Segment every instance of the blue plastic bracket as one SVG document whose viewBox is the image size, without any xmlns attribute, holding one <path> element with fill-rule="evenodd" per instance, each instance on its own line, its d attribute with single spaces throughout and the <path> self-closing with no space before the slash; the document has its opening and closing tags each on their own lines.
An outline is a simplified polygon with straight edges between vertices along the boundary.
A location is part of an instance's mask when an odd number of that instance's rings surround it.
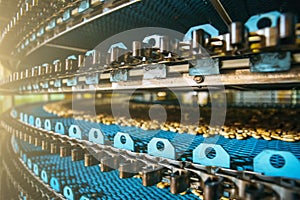
<svg viewBox="0 0 300 200">
<path fill-rule="evenodd" d="M 250 30 L 248 31 L 253 32 L 259 30 L 258 26 L 257 26 L 259 21 L 264 18 L 266 18 L 270 20 L 271 22 L 271 27 L 276 27 L 277 23 L 277 21 L 281 13 L 277 11 L 272 11 L 267 13 L 255 15 L 249 18 L 245 24 L 245 26 Z"/>
<path fill-rule="evenodd" d="M 121 149 L 125 149 L 128 150 L 133 151 L 135 150 L 134 146 L 134 142 L 130 135 L 126 133 L 119 132 L 115 135 L 114 140 L 114 147 Z"/>
<path fill-rule="evenodd" d="M 49 179 L 48 181 L 48 176 L 46 171 L 44 170 L 42 170 L 41 173 L 41 178 L 44 183 L 48 183 Z"/>
<path fill-rule="evenodd" d="M 148 144 L 148 154 L 159 157 L 162 157 L 171 159 L 175 159 L 176 157 L 175 147 L 172 144 L 168 139 L 157 138 L 153 138 Z"/>
<path fill-rule="evenodd" d="M 39 176 L 39 168 L 37 164 L 33 164 L 33 171 L 36 176 Z"/>
<path fill-rule="evenodd" d="M 52 188 L 53 189 L 57 192 L 61 192 L 60 189 L 60 184 L 57 178 L 53 177 L 50 179 L 50 185 Z"/>
<path fill-rule="evenodd" d="M 215 166 L 227 168 L 230 168 L 230 157 L 228 153 L 224 150 L 222 146 L 214 144 L 209 144 L 203 143 L 201 144 L 193 150 L 193 162 L 196 163 L 208 166 Z M 211 151 L 215 151 L 215 155 L 211 157 L 207 155 L 211 152 L 207 152 L 210 150 Z"/>
<path fill-rule="evenodd" d="M 100 129 L 92 128 L 91 128 L 89 132 L 89 141 L 92 142 L 99 144 L 104 144 L 105 142 L 104 137 L 105 139 L 104 135 Z"/>
<path fill-rule="evenodd" d="M 55 132 L 61 134 L 65 134 L 65 130 L 64 126 L 62 122 L 57 122 L 55 126 Z"/>
<path fill-rule="evenodd" d="M 41 119 L 38 117 L 36 117 L 35 122 L 35 127 L 37 128 L 41 128 L 41 123 L 42 125 Z"/>
<path fill-rule="evenodd" d="M 254 158 L 254 171 L 256 172 L 263 173 L 268 176 L 278 176 L 292 178 L 300 179 L 300 170 L 299 172 L 300 166 L 300 161 L 290 152 L 284 151 L 268 150 L 264 150 Z M 272 156 L 273 156 L 276 155 L 280 156 L 284 159 L 284 163 L 283 166 L 277 168 L 272 165 L 270 160 Z"/>
<path fill-rule="evenodd" d="M 23 121 L 24 123 L 28 123 L 28 114 L 24 114 L 23 117 Z"/>
<path fill-rule="evenodd" d="M 22 111 L 20 114 L 19 120 L 20 119 L 21 122 L 24 122 L 24 115 Z"/>
<path fill-rule="evenodd" d="M 82 132 L 79 126 L 77 125 L 71 125 L 69 128 L 69 137 L 79 139 L 81 140 L 82 138 Z"/>
<path fill-rule="evenodd" d="M 27 165 L 29 169 L 32 169 L 32 163 L 30 158 L 28 158 L 27 161 Z"/>
<path fill-rule="evenodd" d="M 29 120 L 28 120 L 30 125 L 34 126 L 35 124 L 35 120 L 33 115 L 31 115 L 29 116 Z"/>
<path fill-rule="evenodd" d="M 50 119 L 46 119 L 44 122 L 44 129 L 48 131 L 52 131 L 51 130 L 52 126 L 51 128 L 51 123 Z M 56 130 L 55 131 L 56 133 Z"/>
<path fill-rule="evenodd" d="M 75 199 L 74 196 L 72 189 L 68 186 L 65 186 L 63 190 L 63 194 L 66 198 L 66 199 L 70 200 L 74 200 Z"/>
</svg>

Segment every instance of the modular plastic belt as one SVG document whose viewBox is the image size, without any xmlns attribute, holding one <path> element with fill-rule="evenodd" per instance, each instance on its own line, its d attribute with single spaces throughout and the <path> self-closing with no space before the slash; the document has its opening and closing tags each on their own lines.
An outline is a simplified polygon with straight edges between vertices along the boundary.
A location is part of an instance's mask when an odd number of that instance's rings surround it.
<svg viewBox="0 0 300 200">
<path fill-rule="evenodd" d="M 44 183 L 49 184 L 56 192 L 61 193 L 68 199 L 148 199 L 155 199 L 158 197 L 164 199 L 199 199 L 195 195 L 190 193 L 183 196 L 171 194 L 167 189 L 160 189 L 155 186 L 149 187 L 143 187 L 140 179 L 135 178 L 119 179 L 117 170 L 109 172 L 100 172 L 99 166 L 84 167 L 84 161 L 72 162 L 71 157 L 60 158 L 59 155 L 53 155 L 49 154 L 43 155 L 36 155 L 39 154 L 44 154 L 40 148 L 26 142 L 16 139 L 15 142 L 18 145 L 22 155 L 22 159 L 29 169 L 33 171 L 35 175 L 40 177 Z"/>
<path fill-rule="evenodd" d="M 48 116 L 51 117 L 52 127 L 59 122 L 64 126 L 63 134 L 69 135 L 69 137 L 79 139 L 91 141 L 89 131 L 93 128 L 100 129 L 104 135 L 106 143 L 110 144 L 115 143 L 115 139 L 120 132 L 130 136 L 134 142 L 134 146 L 131 150 L 131 146 L 126 144 L 119 146 L 112 144 L 116 147 L 142 153 L 148 153 L 155 156 L 160 156 L 170 158 L 163 154 L 158 155 L 149 153 L 149 143 L 157 138 L 163 142 L 163 139 L 170 141 L 171 145 L 175 147 L 175 155 L 180 155 L 170 159 L 176 159 L 180 161 L 190 161 L 201 164 L 217 166 L 240 170 L 262 172 L 254 168 L 255 162 L 255 157 L 258 165 L 267 164 L 272 164 L 268 175 L 294 177 L 288 171 L 284 174 L 277 170 L 285 166 L 295 166 L 299 165 L 300 155 L 300 142 L 287 142 L 276 140 L 268 141 L 260 139 L 251 138 L 243 140 L 232 139 L 228 139 L 218 135 L 209 138 L 205 138 L 201 135 L 192 135 L 187 133 L 179 134 L 170 131 L 156 130 L 143 130 L 139 128 L 116 125 L 107 125 L 99 123 L 94 123 L 81 120 L 75 120 L 71 118 L 63 118 L 55 117 L 51 114 Z M 47 119 L 47 113 L 43 110 L 41 105 L 36 104 L 32 106 L 26 106 L 26 110 L 22 107 L 18 108 L 18 112 L 28 111 L 27 115 L 35 115 L 36 118 L 40 114 Z M 211 148 L 207 155 L 211 159 L 201 160 L 201 145 L 207 145 L 213 145 L 202 147 Z M 81 133 L 69 131 L 73 127 L 80 127 Z M 262 155 L 269 154 L 275 155 L 270 157 L 265 157 L 265 160 L 257 159 Z M 215 156 L 220 156 L 214 160 Z M 228 160 L 223 158 L 228 156 Z M 167 144 L 163 144 L 167 148 Z M 155 144 L 152 148 L 156 148 Z M 53 127 L 52 132 L 55 131 Z"/>
</svg>

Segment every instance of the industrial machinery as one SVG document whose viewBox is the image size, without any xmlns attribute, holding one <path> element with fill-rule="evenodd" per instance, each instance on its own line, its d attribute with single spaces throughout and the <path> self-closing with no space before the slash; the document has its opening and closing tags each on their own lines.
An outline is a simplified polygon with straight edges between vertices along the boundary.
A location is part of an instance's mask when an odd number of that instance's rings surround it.
<svg viewBox="0 0 300 200">
<path fill-rule="evenodd" d="M 3 12 L 0 20 L 8 24 L 1 25 L 0 46 L 1 75 L 0 84 L 1 100 L 3 107 L 1 117 L 1 175 L 0 193 L 1 199 L 66 199 L 70 200 L 107 199 L 300 199 L 300 126 L 298 122 L 300 115 L 300 25 L 298 20 L 300 4 L 293 0 L 281 1 L 187 0 L 63 0 L 48 1 L 26 0 L 15 0 L 10 3 L 0 2 L 0 9 L 10 8 L 11 13 Z"/>
</svg>

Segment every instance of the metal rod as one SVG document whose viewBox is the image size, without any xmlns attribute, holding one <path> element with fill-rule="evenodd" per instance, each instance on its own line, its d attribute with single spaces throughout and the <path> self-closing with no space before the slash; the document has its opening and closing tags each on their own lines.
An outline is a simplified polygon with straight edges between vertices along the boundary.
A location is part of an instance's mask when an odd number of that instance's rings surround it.
<svg viewBox="0 0 300 200">
<path fill-rule="evenodd" d="M 220 1 L 218 0 L 210 0 L 211 3 L 222 19 L 228 27 L 229 27 L 229 26 L 232 22 L 232 20 L 227 12 Z"/>
<path fill-rule="evenodd" d="M 56 48 L 64 49 L 74 51 L 80 52 L 84 52 L 84 53 L 88 51 L 87 49 L 78 48 L 74 47 L 64 46 L 65 45 L 51 44 L 45 44 L 45 46 Z"/>
</svg>

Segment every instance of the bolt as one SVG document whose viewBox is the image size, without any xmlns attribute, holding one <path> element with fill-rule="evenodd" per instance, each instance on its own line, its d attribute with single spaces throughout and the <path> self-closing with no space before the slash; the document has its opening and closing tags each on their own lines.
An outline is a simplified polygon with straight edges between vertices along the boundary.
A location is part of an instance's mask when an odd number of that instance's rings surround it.
<svg viewBox="0 0 300 200">
<path fill-rule="evenodd" d="M 202 83 L 204 80 L 204 76 L 195 76 L 193 80 L 198 84 Z"/>
</svg>

